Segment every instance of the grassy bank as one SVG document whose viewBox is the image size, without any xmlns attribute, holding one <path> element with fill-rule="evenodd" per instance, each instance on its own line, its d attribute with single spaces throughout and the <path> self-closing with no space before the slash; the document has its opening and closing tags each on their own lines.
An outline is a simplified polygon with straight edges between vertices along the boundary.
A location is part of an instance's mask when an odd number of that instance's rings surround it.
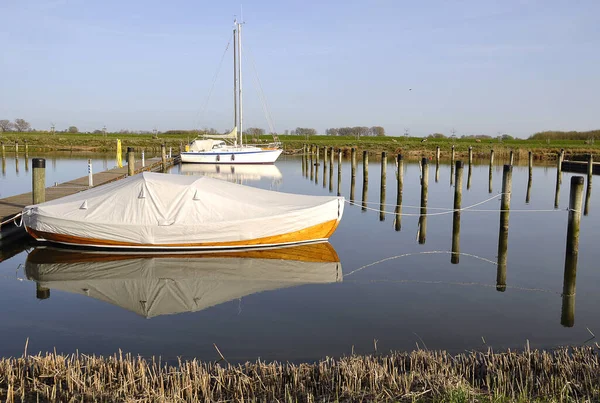
<svg viewBox="0 0 600 403">
<path fill-rule="evenodd" d="M 404 137 L 363 137 L 359 139 L 339 136 L 313 136 L 307 140 L 299 136 L 279 136 L 287 154 L 300 153 L 305 143 L 344 149 L 348 151 L 352 147 L 356 147 L 359 151 L 366 150 L 378 153 L 384 150 L 392 154 L 401 153 L 408 157 L 432 156 L 439 145 L 443 157 L 448 156 L 454 144 L 457 157 L 465 157 L 470 146 L 476 158 L 485 158 L 489 156 L 490 149 L 494 149 L 496 155 L 501 157 L 514 151 L 517 159 L 527 157 L 528 151 L 532 151 L 536 159 L 555 159 L 557 152 L 564 148 L 568 159 L 574 156 L 581 156 L 591 153 L 600 156 L 600 145 L 590 144 L 584 140 L 505 140 L 501 142 L 490 139 L 479 140 L 471 139 L 428 139 L 424 143 L 420 138 Z M 97 134 L 45 133 L 40 132 L 30 133 L 7 132 L 0 134 L 0 140 L 4 142 L 7 152 L 14 151 L 14 144 L 17 140 L 20 145 L 20 153 L 24 152 L 24 145 L 26 141 L 30 150 L 43 151 L 91 151 L 100 152 L 115 151 L 116 139 L 121 139 L 124 149 L 129 146 L 148 150 L 159 151 L 162 143 L 178 151 L 181 144 L 185 144 L 193 139 L 185 135 L 171 134 L 172 135 L 160 134 L 157 139 L 149 135 L 123 134 L 109 134 L 105 137 Z M 271 136 L 262 136 L 260 140 L 263 144 L 272 140 Z"/>
<path fill-rule="evenodd" d="M 259 362 L 234 365 L 183 360 L 176 366 L 161 364 L 159 359 L 147 360 L 126 355 L 103 357 L 80 355 L 65 356 L 52 354 L 0 359 L 0 399 L 7 402 L 20 401 L 236 401 L 324 402 L 369 401 L 412 402 L 471 402 L 598 401 L 600 397 L 600 350 L 598 344 L 594 347 L 565 348 L 553 351 L 531 351 L 496 353 L 470 353 L 453 356 L 446 353 L 420 350 L 414 352 L 372 356 L 351 356 L 339 359 L 325 359 L 312 364 L 268 363 Z"/>
</svg>

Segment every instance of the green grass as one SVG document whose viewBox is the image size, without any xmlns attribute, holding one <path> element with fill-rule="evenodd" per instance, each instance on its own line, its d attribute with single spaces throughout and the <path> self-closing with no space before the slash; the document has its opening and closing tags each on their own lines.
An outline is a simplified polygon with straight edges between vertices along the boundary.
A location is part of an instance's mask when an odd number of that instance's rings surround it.
<svg viewBox="0 0 600 403">
<path fill-rule="evenodd" d="M 317 146 L 348 150 L 355 146 L 359 151 L 366 150 L 376 153 L 385 151 L 391 154 L 401 153 L 407 157 L 433 156 L 438 145 L 443 157 L 448 156 L 453 145 L 458 157 L 466 156 L 470 146 L 476 158 L 487 158 L 492 148 L 497 156 L 502 156 L 514 151 L 516 158 L 526 158 L 528 151 L 532 151 L 537 159 L 554 159 L 559 149 L 565 149 L 567 159 L 574 155 L 593 154 L 600 154 L 600 145 L 592 144 L 585 140 L 509 140 L 483 139 L 479 141 L 474 139 L 428 139 L 423 143 L 421 138 L 411 137 L 364 137 L 360 138 L 336 136 L 312 136 L 308 140 L 300 136 L 283 135 L 278 137 L 282 143 L 286 153 L 300 153 L 304 144 L 312 144 Z M 46 133 L 42 132 L 24 133 L 9 132 L 0 134 L 0 140 L 4 142 L 7 152 L 14 150 L 14 142 L 18 141 L 23 152 L 25 140 L 30 150 L 59 151 L 92 151 L 103 152 L 115 150 L 117 139 L 121 139 L 123 148 L 132 147 L 158 151 L 162 142 L 178 152 L 180 146 L 188 143 L 193 137 L 180 134 L 159 134 L 157 139 L 148 134 L 143 135 L 110 133 L 106 137 L 99 134 Z M 260 143 L 264 144 L 273 140 L 271 136 L 261 136 Z"/>
</svg>

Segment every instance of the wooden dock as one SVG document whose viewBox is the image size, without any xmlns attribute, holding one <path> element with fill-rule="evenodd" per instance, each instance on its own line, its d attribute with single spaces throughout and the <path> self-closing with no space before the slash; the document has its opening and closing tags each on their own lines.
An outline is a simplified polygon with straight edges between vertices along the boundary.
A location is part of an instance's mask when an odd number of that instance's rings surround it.
<svg viewBox="0 0 600 403">
<path fill-rule="evenodd" d="M 588 161 L 576 161 L 566 160 L 562 162 L 562 171 L 566 172 L 583 173 L 588 173 Z M 593 172 L 592 170 L 593 175 L 600 175 L 600 162 L 594 162 L 593 165 Z"/>
<path fill-rule="evenodd" d="M 33 197 L 31 192 L 21 194 L 0 199 L 0 248 L 4 248 L 8 244 L 20 238 L 26 234 L 23 227 L 18 225 L 21 212 L 25 206 L 32 204 Z M 89 180 L 88 175 L 63 183 L 45 188 L 45 200 L 49 201 L 70 195 L 89 189 Z M 93 174 L 93 187 L 97 187 L 127 177 L 128 168 L 126 164 L 123 168 L 115 168 L 97 173 Z M 135 161 L 135 174 L 145 171 L 158 171 L 162 169 L 162 162 L 161 158 L 154 158 L 145 160 L 145 166 L 143 167 L 141 161 Z M 179 156 L 173 156 L 173 158 L 167 158 L 167 167 L 172 166 L 180 161 Z"/>
</svg>

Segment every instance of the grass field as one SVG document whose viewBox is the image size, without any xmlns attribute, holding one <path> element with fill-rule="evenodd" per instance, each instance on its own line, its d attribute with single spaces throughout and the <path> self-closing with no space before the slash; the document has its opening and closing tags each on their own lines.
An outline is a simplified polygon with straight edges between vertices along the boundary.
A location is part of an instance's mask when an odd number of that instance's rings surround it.
<svg viewBox="0 0 600 403">
<path fill-rule="evenodd" d="M 332 136 L 312 136 L 307 140 L 301 136 L 279 136 L 286 153 L 300 153 L 304 144 L 312 144 L 323 147 L 325 146 L 350 150 L 353 146 L 359 151 L 366 150 L 377 153 L 383 151 L 393 154 L 401 153 L 407 157 L 433 156 L 437 147 L 440 147 L 442 158 L 448 157 L 453 144 L 458 158 L 467 155 L 470 146 L 476 158 L 488 158 L 491 148 L 499 158 L 513 150 L 517 159 L 526 157 L 528 151 L 532 151 L 536 159 L 555 159 L 558 152 L 564 148 L 567 159 L 591 153 L 600 155 L 600 145 L 590 144 L 584 140 L 505 140 L 501 142 L 494 139 L 477 140 L 473 139 L 428 139 L 423 143 L 421 138 L 411 137 L 365 137 L 358 139 L 352 137 Z M 0 134 L 0 140 L 4 143 L 6 152 L 14 151 L 15 140 L 19 142 L 20 152 L 24 152 L 24 145 L 26 141 L 30 150 L 57 151 L 90 151 L 103 152 L 115 150 L 117 139 L 121 139 L 124 151 L 129 147 L 158 151 L 162 142 L 176 150 L 194 139 L 185 135 L 171 134 L 159 134 L 158 138 L 153 139 L 152 135 L 122 134 L 112 133 L 104 136 L 97 134 L 81 134 L 61 133 L 51 134 L 42 132 L 26 133 L 8 132 Z M 272 140 L 271 136 L 261 136 L 260 143 L 266 143 Z"/>
</svg>

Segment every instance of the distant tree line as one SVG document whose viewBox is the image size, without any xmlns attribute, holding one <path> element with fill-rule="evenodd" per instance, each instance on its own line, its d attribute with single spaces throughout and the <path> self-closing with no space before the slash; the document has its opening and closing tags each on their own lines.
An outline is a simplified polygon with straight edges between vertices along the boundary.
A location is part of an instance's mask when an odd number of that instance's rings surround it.
<svg viewBox="0 0 600 403">
<path fill-rule="evenodd" d="M 579 132 L 577 131 L 545 131 L 536 133 L 530 136 L 529 139 L 540 140 L 586 140 L 595 139 L 595 137 L 600 137 L 600 130 L 592 130 L 590 131 Z"/>
<path fill-rule="evenodd" d="M 11 132 L 9 131 L 26 132 L 31 131 L 31 127 L 30 123 L 21 118 L 17 118 L 12 122 L 6 119 L 0 119 L 0 132 Z"/>
<path fill-rule="evenodd" d="M 367 127 L 357 126 L 355 127 L 350 127 L 332 128 L 326 129 L 326 134 L 330 136 L 350 136 L 358 138 L 364 136 L 374 136 L 381 137 L 385 136 L 385 129 L 380 126 Z"/>
</svg>

